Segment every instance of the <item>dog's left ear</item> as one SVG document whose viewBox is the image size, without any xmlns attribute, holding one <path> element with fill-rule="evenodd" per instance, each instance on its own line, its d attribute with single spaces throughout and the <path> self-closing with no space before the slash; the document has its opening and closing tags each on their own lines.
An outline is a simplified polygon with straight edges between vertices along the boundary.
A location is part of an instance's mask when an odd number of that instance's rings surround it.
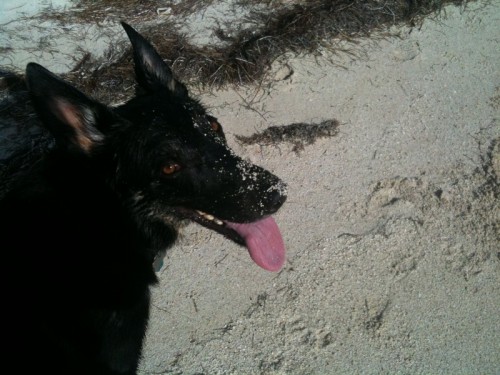
<svg viewBox="0 0 500 375">
<path fill-rule="evenodd" d="M 74 150 L 89 154 L 96 145 L 104 140 L 104 133 L 114 122 L 114 115 L 107 107 L 89 98 L 84 94 L 43 67 L 34 63 L 29 63 L 26 69 L 26 80 L 33 104 L 43 124 L 52 134 L 55 138 L 57 145 L 63 148 Z"/>
<path fill-rule="evenodd" d="M 136 77 L 138 82 L 141 87 L 148 91 L 156 91 L 164 87 L 177 97 L 186 97 L 188 94 L 187 89 L 184 84 L 175 79 L 169 66 L 163 60 L 151 44 L 129 25 L 124 22 L 121 23 L 132 43 Z"/>
</svg>

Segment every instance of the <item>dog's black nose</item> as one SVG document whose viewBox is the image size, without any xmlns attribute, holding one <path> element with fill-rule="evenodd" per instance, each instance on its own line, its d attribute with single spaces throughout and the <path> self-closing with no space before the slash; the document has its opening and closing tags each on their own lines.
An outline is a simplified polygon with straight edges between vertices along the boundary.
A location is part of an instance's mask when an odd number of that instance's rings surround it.
<svg viewBox="0 0 500 375">
<path fill-rule="evenodd" d="M 268 193 L 267 200 L 268 208 L 273 211 L 276 211 L 283 205 L 287 198 L 286 191 L 286 186 L 283 184 L 278 185 L 277 187 Z"/>
<path fill-rule="evenodd" d="M 272 204 L 275 209 L 279 209 L 284 203 L 286 201 L 287 197 L 286 195 L 280 192 L 274 192 L 272 199 Z"/>
</svg>

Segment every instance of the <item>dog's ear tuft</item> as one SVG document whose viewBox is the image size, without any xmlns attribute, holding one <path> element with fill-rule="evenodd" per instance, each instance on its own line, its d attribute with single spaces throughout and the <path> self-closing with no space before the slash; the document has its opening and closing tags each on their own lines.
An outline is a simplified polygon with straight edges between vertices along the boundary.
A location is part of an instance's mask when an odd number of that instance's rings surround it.
<svg viewBox="0 0 500 375">
<path fill-rule="evenodd" d="M 175 79 L 169 66 L 163 60 L 151 44 L 134 29 L 125 22 L 121 22 L 132 44 L 136 78 L 140 86 L 148 91 L 156 91 L 162 88 L 165 88 L 178 97 L 183 97 L 187 96 L 187 89 L 182 83 Z"/>
<path fill-rule="evenodd" d="M 26 81 L 35 108 L 42 122 L 55 138 L 58 145 L 62 147 L 76 149 L 85 153 L 89 154 L 96 145 L 104 140 L 104 133 L 113 122 L 113 115 L 105 106 L 93 100 L 43 67 L 34 63 L 29 63 L 26 70 Z"/>
</svg>

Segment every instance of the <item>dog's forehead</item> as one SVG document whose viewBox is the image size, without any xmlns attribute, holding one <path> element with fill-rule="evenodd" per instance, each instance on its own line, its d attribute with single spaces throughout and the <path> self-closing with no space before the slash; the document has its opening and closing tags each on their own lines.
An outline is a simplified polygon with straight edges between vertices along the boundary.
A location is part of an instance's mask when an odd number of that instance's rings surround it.
<svg viewBox="0 0 500 375">
<path fill-rule="evenodd" d="M 134 98 L 122 108 L 122 117 L 129 119 L 132 124 L 129 134 L 130 141 L 145 152 L 159 148 L 174 154 L 194 154 L 201 155 L 216 147 L 223 155 L 229 153 L 223 135 L 217 134 L 211 126 L 215 118 L 209 115 L 201 104 L 196 100 L 187 97 L 177 98 L 161 92 L 154 95 L 142 95 Z"/>
<path fill-rule="evenodd" d="M 179 101 L 169 98 L 155 97 L 149 105 L 145 106 L 142 110 L 143 116 L 140 116 L 151 124 L 150 125 L 174 131 L 179 131 L 184 132 L 190 128 L 196 128 L 208 122 L 207 114 L 203 106 L 193 99 Z"/>
</svg>

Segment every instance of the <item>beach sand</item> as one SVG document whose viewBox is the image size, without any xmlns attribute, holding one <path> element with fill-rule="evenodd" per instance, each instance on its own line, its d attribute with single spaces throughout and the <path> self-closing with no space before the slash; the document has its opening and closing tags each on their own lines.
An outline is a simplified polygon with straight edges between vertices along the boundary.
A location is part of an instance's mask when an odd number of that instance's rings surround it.
<svg viewBox="0 0 500 375">
<path fill-rule="evenodd" d="M 244 250 L 215 234 L 196 225 L 188 227 L 178 245 L 169 252 L 156 289 L 142 367 L 143 373 L 216 374 L 313 374 L 358 373 L 494 374 L 500 371 L 500 227 L 499 179 L 500 175 L 499 74 L 500 49 L 498 44 L 500 7 L 498 1 L 490 5 L 472 4 L 465 10 L 448 6 L 439 21 L 426 20 L 421 29 L 401 29 L 401 36 L 374 44 L 364 40 L 365 59 L 337 58 L 343 69 L 305 57 L 287 60 L 288 66 L 276 64 L 276 82 L 268 89 L 226 90 L 201 98 L 222 123 L 230 142 L 238 153 L 280 175 L 289 185 L 289 199 L 276 218 L 289 250 L 286 267 L 276 275 L 259 269 Z M 336 118 L 340 123 L 337 135 L 319 140 L 295 153 L 293 143 L 241 146 L 234 135 L 250 135 L 271 126 L 300 122 L 313 123 Z M 277 81 L 292 72 L 286 80 Z"/>
<path fill-rule="evenodd" d="M 500 105 L 499 40 L 500 0 L 472 2 L 465 8 L 446 6 L 439 19 L 426 19 L 421 27 L 392 29 L 400 38 L 359 40 L 357 58 L 325 53 L 325 59 L 307 56 L 282 58 L 273 65 L 273 83 L 201 93 L 199 98 L 222 123 L 229 142 L 238 154 L 272 171 L 288 183 L 288 200 L 276 216 L 288 250 L 286 266 L 278 273 L 266 272 L 253 263 L 245 250 L 213 232 L 193 224 L 184 229 L 177 245 L 168 251 L 158 286 L 153 289 L 152 311 L 140 374 L 368 374 L 385 373 L 424 374 L 500 374 L 500 127 L 498 123 Z M 340 122 L 336 132 L 303 146 L 298 140 L 246 145 L 238 141 L 236 136 L 249 136 L 270 127 L 298 123 L 317 123 L 334 119 Z M 38 62 L 51 69 L 50 54 L 42 54 Z M 55 71 L 64 71 L 64 58 L 54 62 Z M 126 35 L 114 30 L 109 34 L 123 41 Z"/>
</svg>

